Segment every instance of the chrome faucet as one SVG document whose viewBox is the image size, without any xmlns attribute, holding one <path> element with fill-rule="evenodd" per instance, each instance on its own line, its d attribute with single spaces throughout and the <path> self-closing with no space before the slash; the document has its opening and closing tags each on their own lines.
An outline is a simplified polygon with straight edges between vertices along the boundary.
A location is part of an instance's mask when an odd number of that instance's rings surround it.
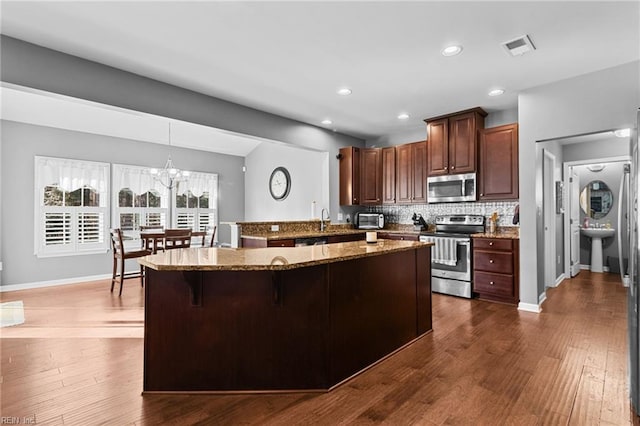
<svg viewBox="0 0 640 426">
<path fill-rule="evenodd" d="M 330 217 L 329 212 L 326 208 L 322 208 L 321 213 L 321 231 L 324 231 L 326 226 L 324 220 L 325 220 L 324 213 L 325 215 L 325 211 L 327 215 L 326 220 L 330 220 Z"/>
</svg>

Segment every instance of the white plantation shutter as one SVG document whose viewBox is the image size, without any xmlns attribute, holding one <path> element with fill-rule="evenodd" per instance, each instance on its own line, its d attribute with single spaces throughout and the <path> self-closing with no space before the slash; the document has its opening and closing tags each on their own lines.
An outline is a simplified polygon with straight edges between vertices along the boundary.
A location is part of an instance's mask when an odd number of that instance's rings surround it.
<svg viewBox="0 0 640 426">
<path fill-rule="evenodd" d="M 40 257 L 100 253 L 108 250 L 110 242 L 106 239 L 108 218 L 109 163 L 35 156 L 35 215 L 37 224 L 35 228 L 34 249 L 35 254 Z M 54 196 L 50 198 L 50 192 L 55 192 Z"/>
<path fill-rule="evenodd" d="M 218 224 L 218 219 L 217 211 L 218 203 L 218 175 L 216 174 L 197 172 L 191 172 L 188 181 L 180 184 L 177 190 L 174 198 L 175 202 L 175 226 L 179 228 L 189 228 L 195 231 L 208 231 Z M 188 199 L 186 205 L 177 201 L 179 197 Z M 177 204 L 181 204 L 180 208 Z"/>
<path fill-rule="evenodd" d="M 113 212 L 113 227 L 122 228 L 127 247 L 139 245 L 139 232 L 140 226 L 146 226 L 169 227 L 166 222 L 169 210 L 169 191 L 152 177 L 147 167 L 131 165 L 113 164 Z M 120 204 L 120 194 L 121 190 L 130 190 L 133 195 L 132 204 L 125 206 Z M 160 200 L 160 206 L 150 206 L 149 200 L 143 197 L 150 192 L 157 194 Z M 143 204 L 139 205 L 141 195 Z"/>
</svg>

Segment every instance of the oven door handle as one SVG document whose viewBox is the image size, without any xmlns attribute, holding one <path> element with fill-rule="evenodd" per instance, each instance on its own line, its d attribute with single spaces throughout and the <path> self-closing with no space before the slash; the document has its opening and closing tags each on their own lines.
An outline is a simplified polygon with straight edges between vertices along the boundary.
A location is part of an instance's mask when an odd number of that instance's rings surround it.
<svg viewBox="0 0 640 426">
<path fill-rule="evenodd" d="M 457 244 L 460 245 L 464 245 L 468 246 L 470 245 L 470 241 L 457 241 Z"/>
</svg>

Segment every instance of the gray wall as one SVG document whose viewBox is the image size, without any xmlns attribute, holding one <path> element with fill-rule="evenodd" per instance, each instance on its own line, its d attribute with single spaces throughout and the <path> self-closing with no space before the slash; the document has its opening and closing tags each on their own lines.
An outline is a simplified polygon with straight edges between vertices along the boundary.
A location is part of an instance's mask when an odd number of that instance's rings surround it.
<svg viewBox="0 0 640 426">
<path fill-rule="evenodd" d="M 364 141 L 359 139 L 239 105 L 76 57 L 51 50 L 2 35 L 0 39 L 0 70 L 2 81 L 102 103 L 187 121 L 279 141 L 296 146 L 329 152 L 329 194 L 332 213 L 342 211 L 349 213 L 351 209 L 340 209 L 339 204 L 339 182 L 338 163 L 335 156 L 341 146 L 364 146 Z M 73 276 L 81 276 L 100 274 L 104 270 L 88 268 L 84 271 L 62 267 L 60 262 L 39 263 L 37 269 L 21 263 L 29 260 L 16 260 L 19 264 L 9 265 L 7 260 L 8 229 L 13 227 L 13 217 L 9 218 L 7 205 L 15 194 L 9 192 L 4 165 L 14 164 L 15 158 L 10 151 L 18 148 L 8 138 L 27 134 L 15 131 L 5 135 L 3 129 L 2 140 L 3 187 L 1 192 L 2 212 L 0 251 L 3 257 L 2 285 L 28 283 L 44 280 L 53 280 Z M 63 141 L 41 135 L 46 140 L 52 140 L 46 145 L 49 155 L 32 146 L 31 154 L 66 156 L 75 157 L 81 154 L 94 154 L 79 142 L 67 150 L 58 149 L 57 144 Z M 198 151 L 187 151 L 183 154 L 173 156 L 176 162 L 199 156 L 210 160 L 217 165 L 217 160 Z M 228 194 L 221 202 L 230 201 L 233 206 L 240 200 L 244 200 L 244 188 L 236 186 L 233 194 Z M 161 151 L 157 158 L 151 156 L 161 148 L 149 144 L 143 149 L 155 163 L 161 158 L 166 160 L 166 151 Z M 19 185 L 22 193 L 32 194 L 33 177 L 31 172 L 29 179 Z M 101 155 L 92 159 L 108 161 L 110 152 L 107 148 L 95 151 Z M 233 211 L 233 217 L 227 216 L 226 220 L 244 220 L 244 211 Z M 9 268 L 23 272 L 16 274 L 7 272 Z M 22 167 L 32 167 L 33 158 Z M 126 152 L 128 144 L 119 146 Z M 219 172 L 222 176 L 221 170 L 199 169 Z M 11 143 L 14 148 L 10 150 L 6 147 Z M 32 208 L 25 213 L 32 216 Z M 117 162 L 126 162 L 118 157 Z"/>
<path fill-rule="evenodd" d="M 518 109 L 519 137 L 520 207 L 521 228 L 520 239 L 521 248 L 520 267 L 521 285 L 520 292 L 521 304 L 538 305 L 539 297 L 544 294 L 544 261 L 542 230 L 542 151 L 536 142 L 550 139 L 597 132 L 604 130 L 636 126 L 636 112 L 640 104 L 639 61 L 534 88 L 520 94 Z"/>
<path fill-rule="evenodd" d="M 3 259 L 3 285 L 19 284 L 107 274 L 111 272 L 111 253 L 96 255 L 68 256 L 47 258 L 37 258 L 34 254 L 34 156 L 38 155 L 147 166 L 163 165 L 168 155 L 168 147 L 159 147 L 154 144 L 7 121 L 2 121 L 1 137 L 2 141 L 1 178 L 4 183 L 2 194 L 2 221 L 0 225 L 2 231 Z M 242 170 L 245 158 L 177 148 L 172 148 L 171 153 L 175 164 L 183 168 L 195 171 L 219 173 L 219 216 L 221 221 L 233 220 L 244 215 L 244 176 Z M 228 241 L 228 227 L 221 227 L 221 240 Z"/>
<path fill-rule="evenodd" d="M 284 145 L 264 143 L 252 151 L 244 160 L 247 168 L 245 176 L 245 221 L 304 220 L 311 220 L 311 210 L 312 202 L 316 201 L 315 216 L 319 218 L 322 208 L 329 208 L 328 167 L 328 156 L 326 152 L 307 150 Z M 283 200 L 275 200 L 271 197 L 268 184 L 272 171 L 279 166 L 285 166 L 290 174 L 292 182 L 289 195 Z"/>
</svg>

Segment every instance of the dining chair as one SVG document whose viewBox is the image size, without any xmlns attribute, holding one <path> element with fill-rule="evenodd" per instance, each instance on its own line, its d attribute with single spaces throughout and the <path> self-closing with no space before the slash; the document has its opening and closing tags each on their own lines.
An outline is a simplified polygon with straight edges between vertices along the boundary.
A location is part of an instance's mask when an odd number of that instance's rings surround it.
<svg viewBox="0 0 640 426">
<path fill-rule="evenodd" d="M 151 249 L 144 249 L 127 251 L 124 246 L 123 241 L 122 232 L 120 228 L 110 229 L 111 240 L 111 244 L 113 255 L 113 265 L 111 285 L 111 292 L 113 292 L 114 286 L 118 279 L 120 284 L 119 295 L 120 297 L 122 293 L 124 279 L 140 277 L 141 285 L 142 287 L 144 284 L 144 268 L 141 264 L 139 272 L 133 272 L 125 273 L 125 260 L 142 257 L 152 253 Z M 120 263 L 120 267 L 118 271 L 118 261 Z"/>
<path fill-rule="evenodd" d="M 188 248 L 191 244 L 191 229 L 165 229 L 165 249 Z"/>
<path fill-rule="evenodd" d="M 214 247 L 215 245 L 215 236 L 216 234 L 217 226 L 213 226 L 212 231 L 212 232 L 210 240 L 209 247 Z M 204 244 L 203 245 L 204 247 Z"/>
<path fill-rule="evenodd" d="M 164 251 L 164 247 L 162 242 L 163 238 L 151 237 L 145 237 L 141 236 L 142 244 L 142 248 L 146 248 L 151 249 L 155 254 L 159 251 Z M 164 233 L 164 227 L 159 225 L 151 226 L 140 225 L 139 227 L 140 233 Z"/>
</svg>

